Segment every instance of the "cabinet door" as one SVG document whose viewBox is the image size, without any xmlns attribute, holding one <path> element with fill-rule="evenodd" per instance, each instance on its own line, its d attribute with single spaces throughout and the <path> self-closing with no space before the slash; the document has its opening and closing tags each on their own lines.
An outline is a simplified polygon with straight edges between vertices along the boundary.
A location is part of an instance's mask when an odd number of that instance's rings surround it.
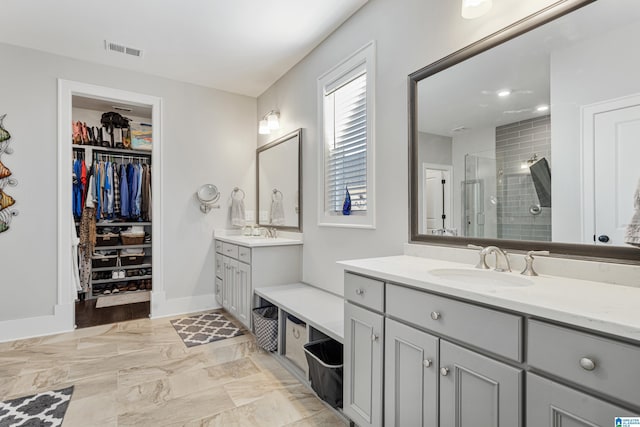
<svg viewBox="0 0 640 427">
<path fill-rule="evenodd" d="M 223 302 L 222 303 L 223 307 L 230 312 L 232 311 L 233 287 L 235 280 L 235 270 L 233 269 L 233 265 L 235 261 L 231 258 L 225 256 L 223 259 L 223 275 L 222 282 L 223 280 L 222 298 Z"/>
<path fill-rule="evenodd" d="M 242 262 L 238 262 L 238 273 L 237 277 L 238 279 L 236 287 L 237 295 L 237 318 L 248 328 L 250 324 L 251 304 L 252 297 L 251 292 L 251 266 Z"/>
<path fill-rule="evenodd" d="M 223 301 L 223 296 L 222 298 L 223 290 L 222 292 L 223 286 L 223 281 L 220 277 L 216 277 L 215 282 L 215 297 L 218 304 L 222 305 Z"/>
<path fill-rule="evenodd" d="M 385 426 L 390 427 L 418 426 L 429 427 L 438 427 L 437 400 L 438 338 L 390 319 L 385 319 L 385 391 L 384 395 L 385 413 Z"/>
<path fill-rule="evenodd" d="M 234 259 L 229 260 L 230 271 L 229 275 L 230 281 L 228 288 L 230 295 L 228 298 L 229 302 L 229 306 L 228 311 L 237 318 L 238 312 L 238 286 L 239 278 L 238 261 Z"/>
<path fill-rule="evenodd" d="M 606 427 L 613 426 L 615 417 L 631 417 L 639 415 L 591 396 L 533 374 L 527 374 L 527 426 L 544 427 Z"/>
<path fill-rule="evenodd" d="M 382 368 L 383 354 L 383 316 L 345 302 L 345 331 L 344 358 L 343 407 L 344 413 L 360 427 L 382 425 L 382 382 L 383 372 Z"/>
<path fill-rule="evenodd" d="M 440 344 L 440 427 L 473 427 L 477 426 L 490 427 L 522 427 L 522 371 L 502 363 L 442 340 Z"/>
</svg>

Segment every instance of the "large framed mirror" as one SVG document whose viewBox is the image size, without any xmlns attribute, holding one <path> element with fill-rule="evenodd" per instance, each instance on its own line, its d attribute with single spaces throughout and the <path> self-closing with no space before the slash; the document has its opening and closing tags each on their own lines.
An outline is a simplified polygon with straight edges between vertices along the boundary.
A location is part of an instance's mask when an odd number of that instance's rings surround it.
<svg viewBox="0 0 640 427">
<path fill-rule="evenodd" d="M 564 0 L 409 75 L 410 241 L 456 245 L 491 244 L 518 250 L 547 249 L 556 254 L 595 258 L 614 258 L 625 262 L 640 261 L 640 199 L 640 80 L 638 73 L 640 62 L 636 44 L 640 37 L 640 3 L 636 0 Z"/>
<path fill-rule="evenodd" d="M 257 149 L 257 160 L 256 164 L 258 225 L 293 231 L 302 231 L 302 196 L 301 192 L 302 160 L 301 146 L 302 142 L 302 129 L 298 129 Z"/>
</svg>

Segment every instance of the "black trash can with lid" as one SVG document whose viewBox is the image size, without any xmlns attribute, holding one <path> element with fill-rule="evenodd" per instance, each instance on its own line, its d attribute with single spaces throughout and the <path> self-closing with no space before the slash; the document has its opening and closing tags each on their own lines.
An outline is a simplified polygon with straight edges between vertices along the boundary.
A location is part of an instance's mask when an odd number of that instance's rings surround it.
<svg viewBox="0 0 640 427">
<path fill-rule="evenodd" d="M 341 343 L 329 338 L 311 342 L 304 345 L 305 354 L 307 359 L 311 381 L 311 386 L 318 396 L 335 408 L 342 408 L 343 404 L 343 347 Z"/>
</svg>

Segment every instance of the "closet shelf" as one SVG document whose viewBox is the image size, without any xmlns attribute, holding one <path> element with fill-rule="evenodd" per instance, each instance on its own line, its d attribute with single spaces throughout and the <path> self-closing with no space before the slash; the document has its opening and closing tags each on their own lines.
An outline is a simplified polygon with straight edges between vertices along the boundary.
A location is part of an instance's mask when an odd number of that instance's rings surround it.
<svg viewBox="0 0 640 427">
<path fill-rule="evenodd" d="M 108 154 L 112 153 L 125 154 L 129 154 L 138 156 L 142 156 L 151 157 L 152 155 L 151 151 L 128 149 L 106 148 L 104 147 L 88 145 L 77 145 L 73 144 L 73 149 L 78 150 L 84 150 L 88 148 L 95 152 L 98 152 Z"/>
<path fill-rule="evenodd" d="M 116 293 L 106 294 L 97 294 L 93 295 L 92 299 L 103 298 L 108 298 L 113 296 L 124 295 L 122 294 L 137 293 L 141 294 L 143 293 L 147 293 L 152 292 L 149 290 L 137 290 L 133 291 L 121 291 Z"/>
<path fill-rule="evenodd" d="M 118 282 L 137 281 L 141 280 L 152 279 L 152 275 L 147 275 L 143 276 L 136 276 L 114 279 L 104 279 L 94 280 L 92 279 L 91 283 L 94 284 L 116 283 Z"/>
<path fill-rule="evenodd" d="M 153 265 L 149 262 L 137 265 L 123 266 L 104 267 L 96 268 L 92 268 L 92 272 L 110 271 L 117 270 L 139 269 L 147 268 L 151 268 L 152 266 Z"/>
<path fill-rule="evenodd" d="M 125 245 L 103 246 L 97 246 L 94 248 L 96 251 L 101 250 L 107 250 L 124 249 L 129 248 L 133 249 L 138 248 L 149 248 L 153 246 L 150 242 L 149 244 L 131 245 Z M 136 254 L 131 254 L 134 255 Z"/>
<path fill-rule="evenodd" d="M 115 227 L 136 226 L 151 226 L 152 222 L 140 222 L 134 221 L 132 222 L 97 222 L 96 225 L 98 227 Z M 78 224 L 80 223 L 75 223 Z"/>
</svg>

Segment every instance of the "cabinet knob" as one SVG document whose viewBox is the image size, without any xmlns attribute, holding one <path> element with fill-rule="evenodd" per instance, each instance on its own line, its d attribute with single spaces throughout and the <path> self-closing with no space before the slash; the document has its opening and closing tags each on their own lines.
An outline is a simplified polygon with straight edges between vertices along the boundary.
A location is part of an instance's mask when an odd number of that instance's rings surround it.
<svg viewBox="0 0 640 427">
<path fill-rule="evenodd" d="M 356 295 L 362 295 L 366 292 L 362 289 L 358 288 L 355 291 Z"/>
<path fill-rule="evenodd" d="M 374 334 L 371 335 L 371 340 L 374 342 L 378 341 L 379 337 L 378 335 Z"/>
<path fill-rule="evenodd" d="M 581 367 L 586 370 L 588 371 L 592 371 L 596 368 L 596 364 L 591 358 L 582 357 L 579 362 Z"/>
<path fill-rule="evenodd" d="M 439 312 L 434 312 L 436 311 L 432 312 L 431 311 L 430 318 L 434 320 L 439 320 L 441 316 Z"/>
<path fill-rule="evenodd" d="M 432 363 L 432 360 L 430 359 L 426 359 L 422 361 L 424 362 L 423 363 L 424 367 L 428 368 L 431 367 Z"/>
<path fill-rule="evenodd" d="M 443 367 L 442 368 L 441 366 L 440 371 L 441 376 L 447 376 L 449 373 L 449 368 Z"/>
</svg>

